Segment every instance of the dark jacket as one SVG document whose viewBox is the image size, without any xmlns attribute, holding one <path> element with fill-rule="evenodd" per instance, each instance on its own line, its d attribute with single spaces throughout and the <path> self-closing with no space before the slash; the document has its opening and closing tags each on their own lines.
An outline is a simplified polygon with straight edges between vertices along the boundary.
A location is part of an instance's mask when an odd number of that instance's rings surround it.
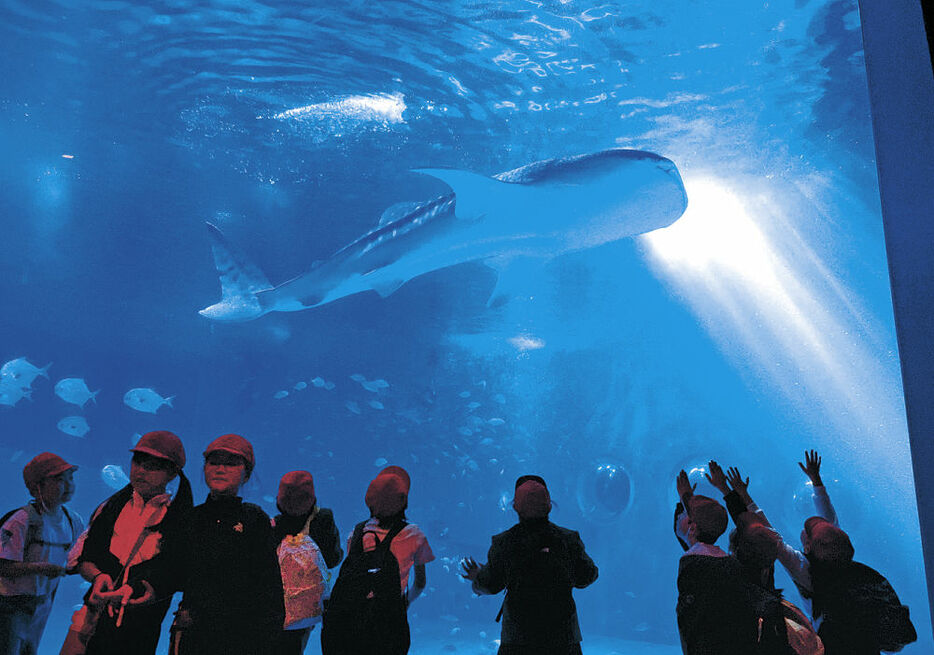
<svg viewBox="0 0 934 655">
<path fill-rule="evenodd" d="M 283 592 L 276 550 L 277 544 L 268 515 L 258 506 L 243 502 L 240 497 L 218 498 L 208 497 L 205 503 L 194 508 L 192 515 L 181 606 L 189 612 L 192 623 L 182 639 L 182 653 L 197 655 L 251 655 L 270 652 L 284 622 Z"/>
<path fill-rule="evenodd" d="M 332 568 L 339 564 L 343 557 L 343 550 L 341 545 L 339 532 L 334 520 L 332 509 L 316 507 L 312 510 L 314 516 L 309 525 L 309 535 L 318 547 L 323 556 L 327 567 Z M 280 543 L 285 536 L 298 534 L 304 527 L 305 523 L 308 519 L 308 514 L 298 517 L 285 514 L 278 514 L 274 520 L 274 531 L 276 543 Z"/>
<path fill-rule="evenodd" d="M 537 645 L 576 644 L 582 640 L 571 589 L 587 587 L 598 578 L 598 568 L 587 554 L 578 533 L 555 525 L 546 519 L 522 521 L 508 530 L 493 537 L 486 564 L 479 571 L 474 588 L 479 593 L 495 594 L 506 589 L 502 613 L 501 644 L 506 645 Z"/>
<path fill-rule="evenodd" d="M 129 652 L 141 655 L 155 652 L 161 632 L 161 626 L 179 582 L 178 573 L 184 550 L 186 523 L 192 509 L 191 489 L 187 479 L 182 476 L 177 494 L 170 504 L 162 520 L 151 529 L 160 534 L 159 553 L 150 559 L 139 563 L 129 569 L 127 581 L 134 589 L 134 596 L 142 595 L 145 589 L 141 582 L 146 581 L 153 587 L 155 598 L 153 603 L 125 609 L 120 628 L 116 626 L 115 618 L 104 613 L 99 620 L 94 634 L 87 646 L 87 655 L 123 654 Z M 91 563 L 118 583 L 124 568 L 109 550 L 116 520 L 133 495 L 133 486 L 127 485 L 104 502 L 93 515 L 78 561 Z"/>
<path fill-rule="evenodd" d="M 677 619 L 683 654 L 688 655 L 745 655 L 756 652 L 757 637 L 755 612 L 750 605 L 740 563 L 733 557 L 717 557 L 702 555 L 685 555 L 680 560 L 677 584 L 679 593 L 677 607 Z"/>
</svg>

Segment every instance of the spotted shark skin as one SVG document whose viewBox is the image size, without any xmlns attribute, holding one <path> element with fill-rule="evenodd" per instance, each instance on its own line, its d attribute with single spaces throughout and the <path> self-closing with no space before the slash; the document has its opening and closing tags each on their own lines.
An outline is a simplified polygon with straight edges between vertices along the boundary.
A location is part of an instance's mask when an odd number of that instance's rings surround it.
<svg viewBox="0 0 934 655">
<path fill-rule="evenodd" d="M 384 298 L 415 277 L 461 263 L 479 260 L 495 267 L 517 256 L 548 258 L 637 235 L 668 226 L 678 219 L 687 207 L 687 197 L 677 167 L 668 159 L 647 151 L 613 149 L 574 157 L 539 161 L 492 177 L 455 169 L 425 169 L 413 171 L 436 177 L 453 191 L 425 202 L 394 205 L 385 212 L 378 226 L 335 252 L 331 257 L 290 280 L 274 286 L 215 226 L 208 224 L 213 253 L 222 291 L 221 300 L 199 312 L 208 319 L 223 321 L 249 321 L 271 312 L 304 310 L 371 289 Z"/>
</svg>

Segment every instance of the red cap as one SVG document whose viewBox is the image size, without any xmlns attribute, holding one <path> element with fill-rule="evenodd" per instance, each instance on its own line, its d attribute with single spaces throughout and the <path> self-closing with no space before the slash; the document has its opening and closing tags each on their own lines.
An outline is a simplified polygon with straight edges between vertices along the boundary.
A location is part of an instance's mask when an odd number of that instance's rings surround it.
<svg viewBox="0 0 934 655">
<path fill-rule="evenodd" d="M 398 476 L 403 482 L 404 484 L 405 493 L 408 494 L 410 490 L 411 484 L 410 476 L 405 469 L 400 466 L 391 465 L 384 468 L 378 475 L 390 474 Z"/>
<path fill-rule="evenodd" d="M 246 462 L 247 468 L 250 472 L 255 466 L 255 460 L 252 445 L 242 436 L 235 434 L 226 434 L 217 438 L 208 445 L 203 454 L 206 458 L 211 452 L 222 451 L 241 456 Z"/>
<path fill-rule="evenodd" d="M 513 503 L 515 509 L 521 518 L 543 518 L 548 516 L 552 505 L 549 493 L 545 485 L 535 480 L 531 479 L 520 484 L 515 490 Z"/>
<path fill-rule="evenodd" d="M 405 509 L 407 498 L 405 481 L 400 476 L 389 473 L 379 474 L 370 484 L 365 495 L 365 503 L 375 517 L 382 518 L 387 518 L 395 515 Z"/>
<path fill-rule="evenodd" d="M 34 493 L 40 482 L 47 478 L 56 476 L 69 470 L 75 470 L 79 467 L 67 463 L 64 459 L 57 455 L 49 452 L 44 452 L 37 455 L 26 464 L 23 470 L 23 478 L 26 486 L 30 493 Z"/>
<path fill-rule="evenodd" d="M 300 516 L 308 513 L 314 506 L 316 499 L 312 475 L 306 471 L 295 471 L 284 474 L 280 481 L 277 499 L 277 505 L 282 512 L 293 516 Z"/>
<path fill-rule="evenodd" d="M 181 441 L 178 436 L 169 431 L 160 430 L 149 432 L 141 436 L 135 447 L 130 452 L 137 452 L 168 460 L 175 464 L 179 469 L 183 468 L 186 462 L 186 454 Z"/>
</svg>

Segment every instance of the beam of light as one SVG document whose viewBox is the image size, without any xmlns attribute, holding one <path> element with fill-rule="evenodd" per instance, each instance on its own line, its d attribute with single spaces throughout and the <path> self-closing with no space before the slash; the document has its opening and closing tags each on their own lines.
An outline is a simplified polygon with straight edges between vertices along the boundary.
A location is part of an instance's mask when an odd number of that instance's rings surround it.
<svg viewBox="0 0 934 655">
<path fill-rule="evenodd" d="M 716 178 L 700 178 L 685 182 L 690 205 L 682 218 L 671 226 L 645 236 L 652 264 L 672 283 L 723 350 L 743 372 L 776 383 L 787 398 L 809 411 L 811 422 L 830 419 L 856 444 L 862 439 L 889 436 L 900 421 L 900 387 L 897 370 L 886 364 L 886 354 L 877 352 L 865 328 L 866 316 L 845 286 L 807 244 L 790 219 L 792 211 L 800 223 L 810 217 L 771 192 L 741 191 Z"/>
<path fill-rule="evenodd" d="M 272 117 L 278 120 L 299 119 L 312 119 L 320 117 L 340 117 L 362 121 L 371 121 L 396 124 L 404 122 L 403 113 L 407 107 L 404 101 L 404 97 L 401 93 L 383 94 L 352 95 L 338 98 L 327 102 L 311 104 L 294 108 L 278 113 Z"/>
</svg>

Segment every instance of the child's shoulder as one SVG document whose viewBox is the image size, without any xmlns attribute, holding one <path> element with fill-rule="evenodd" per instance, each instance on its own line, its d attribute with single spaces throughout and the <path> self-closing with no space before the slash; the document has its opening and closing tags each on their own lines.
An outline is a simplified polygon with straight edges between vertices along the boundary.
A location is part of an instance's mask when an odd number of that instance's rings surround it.
<svg viewBox="0 0 934 655">
<path fill-rule="evenodd" d="M 245 518 L 251 521 L 263 522 L 271 525 L 271 520 L 268 514 L 258 505 L 247 502 L 242 502 L 240 511 Z"/>
<path fill-rule="evenodd" d="M 41 516 L 34 511 L 30 511 L 30 506 L 26 505 L 21 507 L 9 510 L 0 521 L 0 526 L 4 531 L 23 530 L 29 525 L 30 521 L 36 522 L 37 521 L 41 523 Z"/>
</svg>

